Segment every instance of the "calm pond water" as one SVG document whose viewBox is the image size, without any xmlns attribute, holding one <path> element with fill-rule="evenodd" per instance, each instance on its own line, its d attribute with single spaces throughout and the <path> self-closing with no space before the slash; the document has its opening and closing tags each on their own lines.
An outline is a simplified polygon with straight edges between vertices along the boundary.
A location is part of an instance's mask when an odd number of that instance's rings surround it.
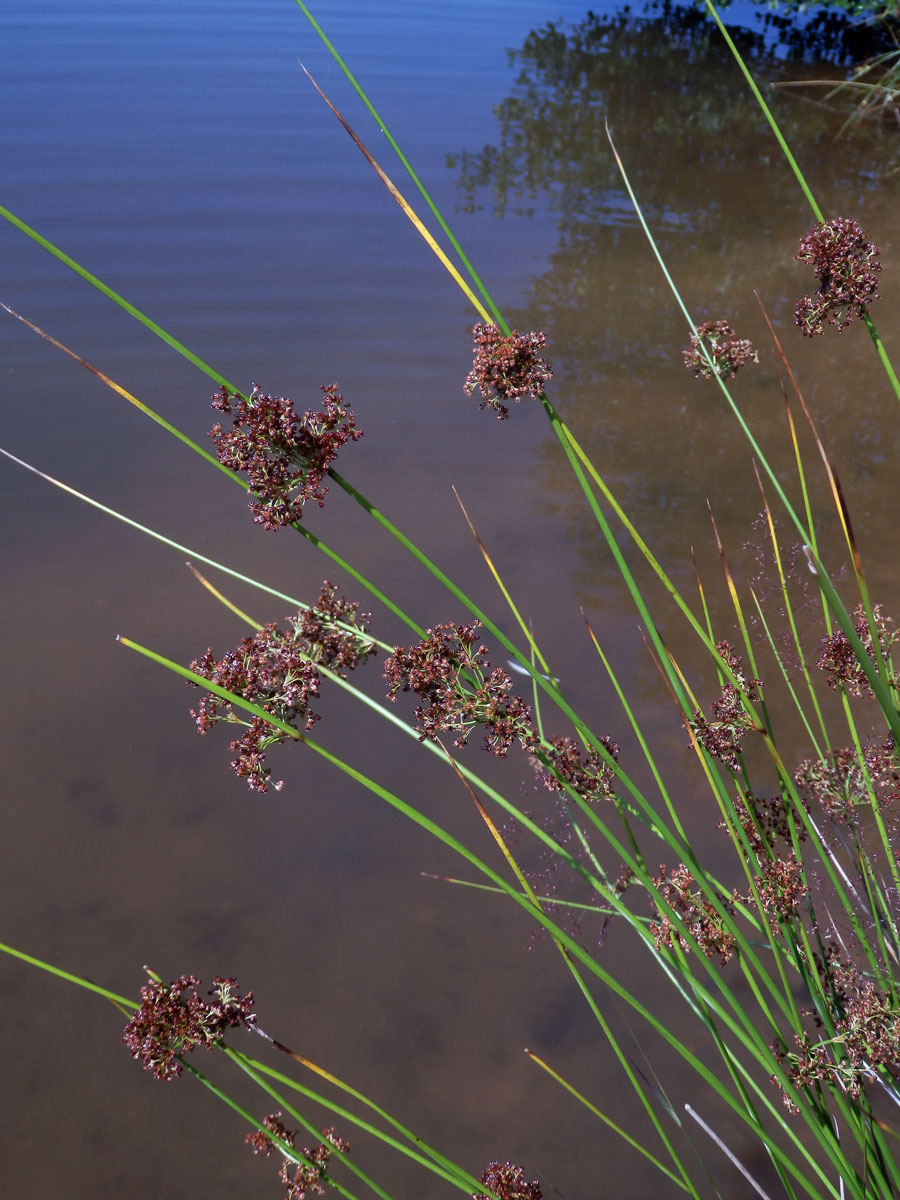
<svg viewBox="0 0 900 1200">
<path fill-rule="evenodd" d="M 528 1045 L 641 1136 L 642 1119 L 553 951 L 502 901 L 422 876 L 464 873 L 457 859 L 299 747 L 274 758 L 286 789 L 259 798 L 228 774 L 226 737 L 195 737 L 184 685 L 115 643 L 121 632 L 181 662 L 235 644 L 244 630 L 191 579 L 182 555 L 149 540 L 0 461 L 3 655 L 2 940 L 133 996 L 146 962 L 161 974 L 234 975 L 255 993 L 263 1026 L 365 1091 L 476 1173 L 493 1157 L 521 1162 L 549 1196 L 647 1195 L 659 1181 L 628 1149 L 555 1089 L 521 1052 Z M 503 424 L 463 394 L 473 315 L 302 75 L 300 57 L 403 187 L 386 143 L 290 0 L 5 2 L 0 13 L 3 202 L 232 379 L 315 406 L 321 385 L 338 381 L 366 433 L 339 468 L 484 603 L 502 611 L 450 489 L 454 483 L 576 707 L 633 755 L 625 721 L 587 649 L 579 604 L 602 637 L 664 755 L 701 847 L 722 844 L 688 769 L 684 734 L 662 691 L 623 591 L 539 409 L 520 404 Z M 738 552 L 760 507 L 748 451 L 715 395 L 683 370 L 684 325 L 623 197 L 602 129 L 605 115 L 688 304 L 702 318 L 726 314 L 762 348 L 760 368 L 738 379 L 737 393 L 761 440 L 787 472 L 779 379 L 752 290 L 758 288 L 836 453 L 856 514 L 876 600 L 895 590 L 897 417 L 860 327 L 809 343 L 792 326 L 792 302 L 809 284 L 793 253 L 813 220 L 721 44 L 683 11 L 610 27 L 613 48 L 576 80 L 559 71 L 546 36 L 513 64 L 505 54 L 550 20 L 584 22 L 587 5 L 561 0 L 329 2 L 317 14 L 372 96 L 514 325 L 545 329 L 556 368 L 552 398 L 677 580 L 690 587 L 692 550 L 715 579 L 707 495 L 728 546 Z M 279 1194 L 274 1168 L 246 1151 L 241 1124 L 191 1081 L 156 1085 L 119 1045 L 120 1016 L 86 994 L 3 957 L 0 968 L 6 1109 L 0 1131 L 3 1189 L 16 1196 L 251 1197 Z M 9 317 L 0 321 L 4 448 L 184 544 L 311 602 L 324 576 L 366 599 L 303 539 L 252 527 L 241 495 L 104 386 Z M 203 443 L 210 424 L 210 381 L 6 223 L 0 229 L 5 300 Z M 840 122 L 810 89 L 772 99 L 826 212 L 856 217 L 884 252 L 878 324 L 887 345 L 900 345 L 897 208 L 900 175 L 883 176 L 897 133 L 834 141 Z M 420 752 L 328 695 L 320 739 L 497 861 L 469 800 L 447 773 L 422 768 Z M 464 614 L 336 488 L 308 526 L 430 625 Z M 403 1200 L 425 1195 L 419 1176 L 384 1160 L 351 1134 L 355 1156 Z M 764 78 L 834 74 L 819 45 L 801 65 L 782 52 L 759 64 Z M 281 619 L 288 606 L 231 583 L 226 591 L 260 621 Z M 484 764 L 471 749 L 472 764 L 518 796 L 528 771 L 521 760 Z M 404 641 L 400 625 L 378 612 L 376 633 Z M 713 588 L 713 617 L 730 633 L 726 600 Z M 607 962 L 635 970 L 611 937 Z M 378 695 L 378 666 L 359 681 Z M 681 665 L 700 669 L 686 638 Z M 253 1091 L 233 1090 L 262 1114 Z"/>
</svg>

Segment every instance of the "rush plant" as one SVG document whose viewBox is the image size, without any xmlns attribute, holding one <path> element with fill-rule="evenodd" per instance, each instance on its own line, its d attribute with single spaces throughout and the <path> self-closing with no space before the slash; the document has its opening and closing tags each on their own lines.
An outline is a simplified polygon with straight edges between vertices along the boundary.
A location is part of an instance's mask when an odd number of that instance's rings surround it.
<svg viewBox="0 0 900 1200">
<path fill-rule="evenodd" d="M 485 547 L 480 547 L 505 605 L 487 613 L 346 477 L 360 429 L 336 385 L 326 384 L 321 408 L 304 410 L 255 386 L 246 394 L 8 210 L 1 213 L 191 361 L 215 386 L 214 455 L 166 425 L 185 447 L 244 489 L 261 537 L 295 530 L 355 584 L 352 600 L 326 580 L 318 600 L 281 597 L 293 610 L 261 624 L 218 594 L 246 624 L 246 636 L 222 654 L 202 647 L 189 667 L 123 636 L 120 643 L 201 690 L 191 716 L 212 744 L 228 724 L 232 770 L 256 792 L 274 787 L 265 753 L 276 742 L 297 742 L 296 755 L 315 753 L 458 855 L 476 882 L 518 907 L 553 940 L 565 971 L 647 1116 L 643 1133 L 619 1127 L 608 1094 L 584 1095 L 535 1054 L 553 1103 L 557 1086 L 653 1164 L 664 1195 L 734 1194 L 735 1173 L 756 1195 L 867 1200 L 900 1196 L 896 1140 L 900 1099 L 900 717 L 892 613 L 872 598 L 838 474 L 773 327 L 772 343 L 786 380 L 785 435 L 794 453 L 794 478 L 787 483 L 769 461 L 730 389 L 736 371 L 752 370 L 759 353 L 727 320 L 694 321 L 657 246 L 612 136 L 608 142 L 647 242 L 684 317 L 685 386 L 715 388 L 741 430 L 758 473 L 767 594 L 739 587 L 713 524 L 734 622 L 716 629 L 703 581 L 696 602 L 676 586 L 550 398 L 552 351 L 541 330 L 513 331 L 353 73 L 301 0 L 298 5 L 365 103 L 430 215 L 422 217 L 333 106 L 326 102 L 473 307 L 473 365 L 459 385 L 514 426 L 515 404 L 540 405 L 633 604 L 651 656 L 678 712 L 723 850 L 711 863 L 693 845 L 642 713 L 613 672 L 601 631 L 587 630 L 598 670 L 610 678 L 622 708 L 601 731 L 577 713 Z M 457 1164 L 357 1090 L 263 1031 L 264 1003 L 220 977 L 206 993 L 191 974 L 166 982 L 152 972 L 138 1003 L 4 945 L 2 950 L 102 996 L 128 1017 L 122 1037 L 129 1052 L 163 1082 L 192 1074 L 246 1122 L 251 1149 L 280 1160 L 279 1182 L 292 1200 L 332 1187 L 345 1196 L 392 1194 L 364 1170 L 365 1142 L 375 1138 L 453 1189 L 493 1200 L 539 1200 L 553 1164 Z M 887 387 L 900 399 L 900 384 L 870 311 L 877 299 L 878 250 L 850 213 L 824 215 L 728 32 L 707 5 L 791 166 L 810 211 L 784 256 L 810 263 L 819 286 L 796 307 L 805 334 L 869 335 Z M 316 740 L 312 701 L 330 685 L 376 713 L 414 753 L 437 756 L 475 806 L 506 864 L 503 872 L 353 760 L 353 742 L 338 756 Z M 332 486 L 349 494 L 383 535 L 401 544 L 445 591 L 447 605 L 422 629 L 398 598 L 322 542 L 307 525 Z M 687 676 L 678 644 L 662 638 L 653 598 L 630 565 L 636 556 L 647 565 L 689 644 L 700 644 L 718 681 L 714 689 Z M 634 1048 L 610 1027 L 599 1000 L 609 994 L 627 1011 L 636 1038 L 653 1033 L 680 1064 L 670 1079 L 635 1065 Z M 252 1113 L 198 1069 L 198 1047 L 221 1054 L 266 1095 Z M 656 966 L 659 984 L 646 996 L 606 960 L 607 934 Z M 556 870 L 556 899 L 542 898 L 521 862 L 508 830 L 544 851 Z M 604 922 L 601 943 L 587 944 L 562 915 L 561 900 L 577 890 Z M 525 810 L 517 788 L 525 767 L 536 778 L 556 832 Z M 479 776 L 477 744 L 510 764 L 504 790 Z M 823 561 L 821 528 L 836 518 L 844 534 L 845 562 Z M 712 1106 L 703 1119 L 679 1095 L 685 1076 L 708 1089 Z M 379 640 L 378 616 L 387 610 L 407 625 L 406 645 Z M 788 760 L 783 729 L 801 723 L 810 751 L 800 764 Z M 814 511 L 810 480 L 824 471 L 834 510 Z M 616 743 L 618 728 L 632 737 L 644 761 L 624 762 Z M 386 679 L 382 698 L 361 689 L 376 658 Z M 801 593 L 812 591 L 815 628 L 800 628 Z M 335 1122 L 321 1129 L 305 1114 L 310 1103 L 326 1106 Z M 252 1036 L 267 1041 L 268 1058 L 253 1058 L 238 1043 Z M 724 1128 L 762 1152 L 746 1162 Z M 689 1037 L 669 1017 L 676 1004 L 692 1025 Z M 524 697 L 497 655 L 528 679 Z M 192 551 L 191 557 L 222 573 L 237 573 Z M 173 705 L 185 702 L 173 679 Z M 516 639 L 502 631 L 511 616 Z"/>
</svg>

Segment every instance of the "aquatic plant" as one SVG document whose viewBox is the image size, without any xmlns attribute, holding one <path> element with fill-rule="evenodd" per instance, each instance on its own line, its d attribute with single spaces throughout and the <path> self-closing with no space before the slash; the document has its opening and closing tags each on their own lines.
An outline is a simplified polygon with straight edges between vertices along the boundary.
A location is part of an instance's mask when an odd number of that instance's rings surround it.
<svg viewBox="0 0 900 1200">
<path fill-rule="evenodd" d="M 249 396 L 230 394 L 224 386 L 213 397 L 213 407 L 233 417 L 231 429 L 225 430 L 219 422 L 210 431 L 220 463 L 234 472 L 246 474 L 251 498 L 250 506 L 254 521 L 272 530 L 302 519 L 304 505 L 314 499 L 322 508 L 327 490 L 324 481 L 342 446 L 361 437 L 350 408 L 339 393 L 336 385 L 323 385 L 324 409 L 318 412 L 307 411 L 298 417 L 289 398 L 266 395 L 255 384 Z"/>
<path fill-rule="evenodd" d="M 814 511 L 790 402 L 786 436 L 795 453 L 797 505 L 729 389 L 731 377 L 757 354 L 724 320 L 695 323 L 665 262 L 612 137 L 609 150 L 686 327 L 688 368 L 709 380 L 745 437 L 759 469 L 765 545 L 778 611 L 739 589 L 717 529 L 713 528 L 739 648 L 717 632 L 703 585 L 697 612 L 673 582 L 551 400 L 543 331 L 512 331 L 368 99 L 366 104 L 458 255 L 450 274 L 476 309 L 474 361 L 463 386 L 503 419 L 510 401 L 530 401 L 543 412 L 640 620 L 650 655 L 669 692 L 714 823 L 722 827 L 722 854 L 704 855 L 689 835 L 664 765 L 592 628 L 587 636 L 622 705 L 616 718 L 643 760 L 625 762 L 616 741 L 576 711 L 483 546 L 506 607 L 489 614 L 335 468 L 336 452 L 361 435 L 335 384 L 324 386 L 324 409 L 299 416 L 290 400 L 253 389 L 246 396 L 170 336 L 164 338 L 219 385 L 214 406 L 234 419 L 231 430 L 215 425 L 216 459 L 171 429 L 200 456 L 249 492 L 252 520 L 268 529 L 292 527 L 339 565 L 412 633 L 407 645 L 386 644 L 369 633 L 370 618 L 329 583 L 282 626 L 258 623 L 219 595 L 252 631 L 221 659 L 210 649 L 187 668 L 125 636 L 120 642 L 206 693 L 191 713 L 201 734 L 220 722 L 242 725 L 232 769 L 258 793 L 271 786 L 265 751 L 276 742 L 297 742 L 455 853 L 484 887 L 519 908 L 552 942 L 619 1070 L 647 1117 L 644 1133 L 625 1130 L 608 1111 L 609 1095 L 586 1096 L 532 1051 L 534 1064 L 645 1160 L 668 1194 L 726 1194 L 746 1185 L 759 1194 L 859 1200 L 900 1195 L 900 1170 L 892 1141 L 900 1095 L 900 846 L 896 813 L 900 732 L 892 619 L 872 600 L 837 473 L 801 391 L 795 392 L 834 500 L 834 513 Z M 279 1180 L 291 1200 L 325 1190 L 391 1196 L 364 1168 L 356 1131 L 414 1162 L 428 1177 L 481 1200 L 540 1200 L 553 1165 L 490 1161 L 476 1177 L 369 1098 L 264 1030 L 252 992 L 242 996 L 231 978 L 217 978 L 206 1000 L 191 973 L 166 984 L 152 972 L 139 1003 L 5 945 L 1 950 L 104 997 L 128 1017 L 122 1041 L 160 1081 L 193 1076 L 251 1127 L 246 1140 L 256 1154 L 281 1154 Z M 419 800 L 397 795 L 354 763 L 352 736 L 336 754 L 310 736 L 319 718 L 309 704 L 327 682 L 405 736 L 408 754 L 437 756 L 473 803 L 503 861 L 503 873 L 427 814 Z M 851 216 L 826 220 L 740 53 L 710 3 L 709 10 L 764 113 L 817 222 L 798 255 L 819 277 L 819 297 L 803 309 L 803 331 L 860 318 L 898 400 L 900 383 L 869 312 L 878 252 Z M 447 592 L 448 619 L 422 630 L 404 606 L 300 524 L 306 503 L 322 504 L 329 486 L 340 488 Z M 518 744 L 558 827 L 528 812 L 516 777 L 503 791 L 478 775 L 463 752 L 476 733 L 492 756 L 505 760 Z M 684 671 L 632 566 L 640 558 L 683 621 L 682 634 L 705 654 L 709 678 Z M 196 1047 L 211 1049 L 266 1094 L 267 1115 L 259 1120 L 194 1065 Z M 603 952 L 611 923 L 629 948 L 658 968 L 659 985 L 647 996 Z M 797 627 L 796 581 L 783 568 L 792 551 L 820 596 L 815 643 Z M 852 613 L 836 587 L 837 564 L 823 562 L 821 524 L 836 517 L 845 539 Z M 509 830 L 552 857 L 558 869 L 556 894 L 540 896 Z M 559 918 L 570 889 L 587 893 L 586 908 L 603 920 L 603 936 L 590 943 Z M 388 695 L 378 701 L 349 682 L 347 673 L 381 652 Z M 269 1055 L 325 1082 L 322 1092 L 231 1044 L 246 1035 L 263 1038 Z M 663 1042 L 678 1064 L 666 1080 L 635 1060 L 645 1034 Z M 812 752 L 795 768 L 782 754 L 784 725 L 801 722 Z M 353 138 L 418 230 L 425 224 L 354 133 Z M 633 1040 L 612 1028 L 600 1001 L 614 996 L 635 1029 Z M 496 645 L 528 679 L 529 699 L 519 696 L 505 667 L 490 667 Z M 685 1078 L 706 1089 L 712 1103 L 705 1118 L 680 1097 Z M 354 1155 L 336 1125 L 319 1128 L 305 1113 L 312 1104 L 326 1109 L 354 1138 Z M 676 1001 L 692 1028 L 685 1034 L 671 1015 Z M 688 1118 L 713 1148 L 700 1155 Z M 2 210 L 19 228 L 60 254 L 21 220 Z M 789 377 L 789 362 L 773 329 L 774 350 Z M 726 883 L 725 852 L 741 886 Z M 823 703 L 834 691 L 840 702 L 837 716 Z M 334 50 L 336 60 L 363 97 L 360 86 Z M 127 306 L 155 334 L 164 331 Z M 408 692 L 412 713 L 398 718 Z"/>
<path fill-rule="evenodd" d="M 825 321 L 842 332 L 855 318 L 866 314 L 872 301 L 878 298 L 876 273 L 883 268 L 876 260 L 880 253 L 879 248 L 867 238 L 856 220 L 839 217 L 819 224 L 801 239 L 796 259 L 811 266 L 819 282 L 815 297 L 804 296 L 796 303 L 795 320 L 806 335 L 823 334 Z"/>
<path fill-rule="evenodd" d="M 538 400 L 553 373 L 549 365 L 537 352 L 546 346 L 546 336 L 541 332 L 520 333 L 513 330 L 506 336 L 494 325 L 476 324 L 473 330 L 475 351 L 473 366 L 464 384 L 464 389 L 470 396 L 477 386 L 483 398 L 482 407 L 492 407 L 501 420 L 509 417 L 508 407 L 503 401 L 518 401 L 526 395 Z"/>
<path fill-rule="evenodd" d="M 691 335 L 689 346 L 683 353 L 685 365 L 698 378 L 711 378 L 716 375 L 732 379 L 741 367 L 749 363 L 759 363 L 759 356 L 749 340 L 737 338 L 734 330 L 728 321 L 720 319 L 705 322 L 698 326 L 696 333 Z"/>
</svg>

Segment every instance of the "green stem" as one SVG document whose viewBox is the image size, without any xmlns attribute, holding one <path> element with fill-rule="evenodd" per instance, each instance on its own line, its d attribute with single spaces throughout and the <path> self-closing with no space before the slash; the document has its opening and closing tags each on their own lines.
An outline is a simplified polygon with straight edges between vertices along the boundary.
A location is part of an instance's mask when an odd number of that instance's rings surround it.
<svg viewBox="0 0 900 1200">
<path fill-rule="evenodd" d="M 825 217 L 756 82 L 711 0 L 704 0 L 707 9 L 717 26 L 768 123 L 813 213 L 817 222 L 824 223 Z M 869 314 L 864 312 L 863 317 L 883 367 L 896 397 L 900 401 L 900 382 Z"/>
<path fill-rule="evenodd" d="M 171 334 L 143 313 L 127 300 L 5 207 L 0 204 L 0 215 L 89 283 L 211 378 L 232 392 L 239 393 L 236 387 Z"/>
<path fill-rule="evenodd" d="M 375 121 L 439 224 L 497 322 L 507 335 L 510 331 L 491 295 L 465 253 L 439 209 L 366 93 L 346 63 L 314 17 L 303 0 L 295 1 L 352 86 Z"/>
<path fill-rule="evenodd" d="M 272 1136 L 258 1120 L 201 1072 L 188 1060 L 179 1056 L 178 1060 L 185 1070 L 205 1086 L 221 1101 L 257 1130 L 261 1130 L 272 1140 Z M 279 1149 L 292 1161 L 298 1164 L 309 1165 L 308 1161 L 295 1150 L 278 1140 Z M 325 1182 L 349 1200 L 357 1200 L 355 1194 L 329 1176 L 322 1176 Z M 334 1154 L 341 1157 L 345 1164 L 369 1182 L 359 1169 L 334 1147 Z M 314 1128 L 291 1108 L 291 1115 L 308 1129 Z M 385 1200 L 391 1199 L 378 1188 L 378 1194 Z M 231 1052 L 224 1050 L 229 1057 Z"/>
<path fill-rule="evenodd" d="M 57 976 L 82 988 L 102 996 L 118 1006 L 123 1007 L 130 1011 L 138 1009 L 138 1004 L 132 999 L 124 997 L 86 979 L 12 947 L 6 944 L 0 943 L 0 952 L 21 960 L 50 974 Z"/>
<path fill-rule="evenodd" d="M 704 0 L 708 11 L 718 27 L 722 36 L 732 53 L 739 68 L 758 103 L 817 221 L 823 222 L 825 218 L 768 105 L 711 0 Z"/>
</svg>

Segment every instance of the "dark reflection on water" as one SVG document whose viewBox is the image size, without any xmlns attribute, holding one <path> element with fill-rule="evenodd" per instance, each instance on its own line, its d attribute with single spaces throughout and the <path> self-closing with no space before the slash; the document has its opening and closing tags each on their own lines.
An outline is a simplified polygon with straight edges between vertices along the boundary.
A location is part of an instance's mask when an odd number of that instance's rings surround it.
<svg viewBox="0 0 900 1200">
<path fill-rule="evenodd" d="M 814 286 L 807 269 L 794 261 L 798 239 L 814 222 L 793 176 L 765 133 L 761 114 L 750 92 L 739 84 L 715 30 L 691 7 L 654 4 L 643 14 L 590 15 L 570 28 L 554 23 L 533 32 L 511 60 L 517 76 L 511 94 L 498 107 L 499 137 L 480 151 L 453 156 L 465 209 L 555 216 L 559 240 L 546 269 L 535 276 L 520 316 L 543 328 L 563 370 L 555 382 L 560 408 L 584 439 L 630 512 L 655 547 L 680 533 L 683 548 L 709 539 L 697 493 L 714 497 L 719 518 L 742 529 L 761 504 L 754 496 L 746 442 L 712 388 L 685 378 L 680 351 L 687 341 L 685 322 L 634 218 L 606 137 L 607 120 L 658 246 L 697 321 L 726 316 L 763 351 L 762 367 L 737 379 L 735 391 L 767 453 L 790 471 L 777 372 L 754 289 L 781 333 L 785 346 L 830 432 L 840 464 L 865 485 L 855 501 L 869 512 L 891 486 L 892 403 L 876 379 L 872 398 L 860 396 L 858 379 L 870 362 L 871 346 L 858 325 L 844 336 L 805 341 L 791 322 L 794 300 Z M 804 41 L 793 28 L 777 43 L 759 33 L 736 29 L 735 38 L 758 79 L 768 81 L 767 99 L 828 215 L 854 215 L 880 245 L 887 265 L 896 251 L 897 178 L 882 175 L 883 162 L 896 150 L 896 132 L 874 127 L 836 141 L 845 114 L 776 87 L 795 76 L 828 77 L 846 49 L 825 18 Z M 554 446 L 547 445 L 540 492 L 577 513 L 568 535 L 583 545 L 582 598 L 602 606 L 612 565 L 581 508 Z M 889 264 L 875 317 L 888 339 L 898 327 Z M 867 525 L 876 547 L 888 533 L 891 507 L 883 507 L 885 526 Z"/>
<path fill-rule="evenodd" d="M 465 212 L 484 202 L 487 186 L 494 213 L 533 212 L 536 201 L 559 214 L 563 230 L 634 221 L 609 149 L 605 127 L 608 120 L 621 146 L 641 145 L 628 172 L 649 220 L 671 235 L 698 234 L 712 223 L 732 230 L 772 218 L 785 207 L 796 207 L 796 182 L 787 170 L 776 169 L 755 197 L 759 211 L 744 212 L 729 203 L 733 183 L 773 165 L 772 146 L 758 136 L 763 117 L 749 89 L 738 85 L 717 29 L 697 7 L 652 3 L 641 13 L 590 14 L 572 27 L 552 22 L 532 32 L 510 61 L 517 74 L 511 95 L 498 105 L 499 143 L 458 157 Z M 775 37 L 735 26 L 732 38 L 759 80 L 776 84 L 797 75 L 799 58 L 803 74 L 833 76 L 845 52 L 826 20 L 826 28 L 800 31 L 790 24 Z M 815 182 L 859 190 L 881 168 L 869 139 L 848 142 L 843 153 L 832 153 L 836 112 L 792 103 L 779 105 L 778 117 L 788 139 L 803 136 L 806 166 L 811 146 L 825 175 Z M 724 189 L 710 189 L 707 167 L 714 170 Z"/>
<path fill-rule="evenodd" d="M 260 801 L 227 776 L 224 740 L 194 737 L 181 685 L 116 646 L 117 630 L 182 661 L 236 642 L 243 629 L 195 587 L 181 559 L 5 465 L 0 470 L 3 557 L 4 939 L 134 995 L 144 961 L 165 975 L 233 973 L 256 991 L 265 1027 L 360 1086 L 476 1172 L 491 1157 L 521 1161 L 568 1197 L 598 1194 L 601 1184 L 638 1197 L 659 1185 L 632 1155 L 544 1083 L 520 1052 L 529 1045 L 627 1125 L 641 1119 L 552 952 L 501 902 L 419 878 L 421 870 L 459 875 L 459 863 L 310 756 L 285 752 L 274 764 L 287 789 Z M 346 474 L 488 605 L 495 595 L 448 487 L 455 483 L 577 708 L 637 759 L 609 687 L 585 660 L 579 601 L 587 606 L 628 687 L 647 698 L 647 733 L 671 760 L 676 793 L 691 797 L 682 731 L 665 706 L 630 611 L 537 410 L 520 405 L 503 425 L 463 396 L 471 317 L 298 74 L 299 53 L 386 161 L 383 143 L 290 4 L 42 5 L 4 4 L 0 40 L 6 107 L 3 200 L 232 378 L 315 403 L 320 385 L 338 379 L 367 434 L 341 464 Z M 811 220 L 724 51 L 693 16 L 670 9 L 654 26 L 608 17 L 614 53 L 583 51 L 573 77 L 566 29 L 584 20 L 584 6 L 523 1 L 429 7 L 401 0 L 378 6 L 333 3 L 321 15 L 445 209 L 457 198 L 445 150 L 499 141 L 500 152 L 467 164 L 478 186 L 501 186 L 508 214 L 460 213 L 457 230 L 498 297 L 522 325 L 545 327 L 558 371 L 553 396 L 674 575 L 688 578 L 690 544 L 711 564 L 704 495 L 713 495 L 724 537 L 739 545 L 758 506 L 747 452 L 715 397 L 679 365 L 685 329 L 622 199 L 601 125 L 605 114 L 689 305 L 700 317 L 725 312 L 762 346 L 766 342 L 751 288 L 761 290 L 836 449 L 871 552 L 893 529 L 895 417 L 859 329 L 809 345 L 790 330 L 791 299 L 808 284 L 792 253 Z M 88 997 L 3 960 L 6 1119 L 0 1137 L 4 1182 L 15 1195 L 256 1196 L 278 1185 L 241 1145 L 242 1128 L 188 1081 L 164 1088 L 141 1075 L 117 1043 L 119 1018 Z M 11 321 L 0 325 L 6 447 L 183 542 L 309 601 L 331 569 L 296 537 L 251 529 L 241 494 L 198 467 L 145 420 Z M 7 299 L 203 442 L 213 386 L 7 226 L 0 230 Z M 828 210 L 856 216 L 893 260 L 897 182 L 878 180 L 879 141 L 834 143 L 835 119 L 807 102 L 777 94 L 775 107 Z M 339 697 L 323 698 L 322 740 L 491 855 L 471 804 L 454 783 Z M 309 524 L 427 623 L 463 617 L 340 493 Z M 783 453 L 778 375 L 767 355 L 758 371 L 738 379 L 738 394 L 768 447 Z M 235 600 L 260 620 L 281 619 L 288 606 L 230 584 Z M 897 289 L 886 269 L 878 318 L 886 341 L 897 341 Z M 513 85 L 502 50 L 525 44 L 524 77 L 495 121 L 491 112 Z M 516 795 L 529 768 L 512 761 L 478 766 Z M 701 845 L 721 846 L 708 814 L 684 801 Z M 766 76 L 794 69 L 748 38 Z M 610 936 L 604 964 L 635 970 L 624 947 Z M 422 1182 L 399 1169 L 394 1195 L 420 1197 Z M 893 583 L 892 562 L 874 562 L 873 594 Z M 550 16 L 564 19 L 554 40 L 536 35 Z M 400 640 L 402 630 L 378 613 L 377 632 Z M 359 683 L 379 693 L 376 666 Z"/>
</svg>

